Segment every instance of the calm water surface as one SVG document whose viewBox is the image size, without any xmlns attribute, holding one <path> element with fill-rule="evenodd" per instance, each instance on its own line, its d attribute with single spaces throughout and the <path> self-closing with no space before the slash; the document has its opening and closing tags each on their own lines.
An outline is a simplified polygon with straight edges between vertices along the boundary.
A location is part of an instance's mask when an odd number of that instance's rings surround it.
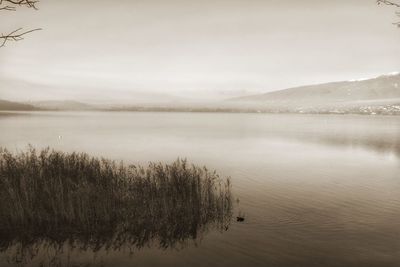
<svg viewBox="0 0 400 267">
<path fill-rule="evenodd" d="M 178 113 L 34 112 L 32 113 L 0 113 L 0 145 L 14 151 L 25 149 L 29 143 L 38 148 L 49 146 L 66 151 L 81 151 L 130 163 L 146 164 L 150 161 L 170 162 L 179 157 L 218 171 L 223 176 L 232 176 L 234 198 L 240 199 L 235 208 L 235 215 L 240 211 L 247 215 L 244 223 L 233 222 L 227 232 L 210 231 L 197 240 L 188 242 L 180 248 L 162 250 L 153 245 L 137 251 L 84 251 L 67 247 L 59 252 L 59 264 L 70 266 L 211 266 L 348 266 L 400 266 L 400 118 L 377 116 L 287 115 L 198 113 Z M 36 266 L 44 259 L 53 257 L 44 247 L 38 247 L 38 257 L 19 265 Z M 12 258 L 13 253 L 1 253 L 0 266 L 18 266 Z"/>
</svg>

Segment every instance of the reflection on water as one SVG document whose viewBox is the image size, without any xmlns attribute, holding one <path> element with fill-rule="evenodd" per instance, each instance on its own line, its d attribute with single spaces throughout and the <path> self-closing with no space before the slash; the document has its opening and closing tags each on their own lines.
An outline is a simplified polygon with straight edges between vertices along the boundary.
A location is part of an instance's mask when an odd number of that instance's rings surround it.
<svg viewBox="0 0 400 267">
<path fill-rule="evenodd" d="M 0 112 L 0 125 L 9 131 L 4 131 L 0 137 L 0 143 L 17 145 L 21 148 L 25 148 L 28 140 L 35 145 L 46 147 L 50 145 L 70 150 L 78 146 L 73 141 L 88 141 L 94 139 L 93 143 L 105 140 L 101 138 L 122 138 L 130 143 L 134 143 L 137 149 L 144 152 L 151 143 L 139 143 L 145 140 L 161 139 L 164 144 L 154 143 L 154 145 L 165 146 L 165 142 L 178 140 L 183 143 L 197 140 L 200 134 L 203 140 L 215 141 L 213 139 L 223 142 L 238 139 L 290 139 L 302 142 L 309 142 L 337 146 L 359 147 L 373 150 L 380 153 L 393 153 L 400 156 L 400 117 L 394 116 L 333 115 L 238 114 L 230 114 L 218 113 L 214 114 L 194 113 L 146 113 L 68 112 Z M 118 146 L 118 139 L 106 141 L 111 145 Z M 58 140 L 59 133 L 66 139 Z"/>
<path fill-rule="evenodd" d="M 54 257 L 50 262 L 42 261 L 40 266 L 47 265 L 52 266 L 63 249 L 75 248 L 84 251 L 116 251 L 127 248 L 131 251 L 145 247 L 154 246 L 160 249 L 184 247 L 190 239 L 196 243 L 208 229 L 223 231 L 228 230 L 232 215 L 231 192 L 229 180 L 222 179 L 214 172 L 188 164 L 182 159 L 168 165 L 151 163 L 148 167 L 127 166 L 103 159 L 93 158 L 86 154 L 73 153 L 69 154 L 46 149 L 38 153 L 32 148 L 27 152 L 14 155 L 6 150 L 0 150 L 0 252 L 11 253 L 14 263 L 28 264 L 44 250 L 53 251 Z"/>
<path fill-rule="evenodd" d="M 337 267 L 400 267 L 400 148 L 400 117 L 391 116 L 227 114 L 177 113 L 82 113 L 76 112 L 56 113 L 34 112 L 28 116 L 0 117 L 0 145 L 12 151 L 24 150 L 29 142 L 37 148 L 51 146 L 63 151 L 85 151 L 94 155 L 145 165 L 150 161 L 173 162 L 177 157 L 186 158 L 197 165 L 215 169 L 222 175 L 232 177 L 234 196 L 240 198 L 240 203 L 235 205 L 235 216 L 240 212 L 246 213 L 246 220 L 241 223 L 234 221 L 223 234 L 212 229 L 213 223 L 206 223 L 207 234 L 198 231 L 196 244 L 183 242 L 184 249 L 159 249 L 159 242 L 156 238 L 129 257 L 130 246 L 106 250 L 107 244 L 95 253 L 74 249 L 75 244 L 62 246 L 57 258 L 72 266 L 92 265 L 97 266 L 212 266 Z M 35 259 L 54 258 L 55 249 L 47 257 L 43 243 Z M 0 253 L 0 266 L 8 266 L 4 253 Z M 34 259 L 32 266 L 38 266 L 40 262 Z M 178 242 L 175 247 L 182 247 Z"/>
<path fill-rule="evenodd" d="M 305 141 L 320 144 L 335 146 L 342 146 L 356 148 L 362 148 L 374 151 L 380 153 L 393 153 L 400 157 L 400 118 L 396 117 L 375 117 L 357 116 L 354 118 L 339 117 L 327 118 L 318 120 L 311 118 L 305 121 L 303 125 L 287 125 L 285 129 L 278 127 L 274 127 L 274 130 L 270 132 L 271 136 L 278 136 L 282 138 L 288 138 L 300 141 Z M 297 127 L 305 127 L 300 131 Z"/>
</svg>

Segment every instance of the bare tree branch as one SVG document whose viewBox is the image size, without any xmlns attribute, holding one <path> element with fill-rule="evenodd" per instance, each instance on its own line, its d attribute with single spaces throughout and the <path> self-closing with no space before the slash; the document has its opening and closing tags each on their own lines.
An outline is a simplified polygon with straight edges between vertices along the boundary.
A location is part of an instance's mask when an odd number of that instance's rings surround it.
<svg viewBox="0 0 400 267">
<path fill-rule="evenodd" d="M 40 1 L 36 0 L 0 0 L 0 5 L 4 4 L 2 3 L 7 3 L 9 5 L 21 6 L 25 6 L 29 8 L 32 8 L 37 9 L 36 4 Z M 14 8 L 15 10 L 15 7 Z"/>
<path fill-rule="evenodd" d="M 16 8 L 11 6 L 3 6 L 5 7 L 0 7 L 0 10 L 12 11 L 16 11 Z"/>
<path fill-rule="evenodd" d="M 42 30 L 43 29 L 39 28 L 31 30 L 25 31 L 21 31 L 24 29 L 20 28 L 18 29 L 13 31 L 8 34 L 4 35 L 3 33 L 0 37 L 0 40 L 2 40 L 0 46 L 1 47 L 5 46 L 5 44 L 9 41 L 19 41 L 24 39 L 24 37 L 23 36 L 29 33 L 36 31 Z"/>
<path fill-rule="evenodd" d="M 37 10 L 36 4 L 40 1 L 36 0 L 0 0 L 0 11 L 16 11 L 17 6 L 22 6 L 30 8 Z M 19 41 L 24 39 L 24 35 L 25 35 L 32 32 L 41 30 L 41 28 L 32 29 L 32 30 L 25 31 L 21 28 L 18 29 L 13 31 L 7 34 L 1 34 L 0 37 L 0 48 L 5 46 L 6 43 L 10 41 Z M 1 5 L 6 4 L 8 5 L 3 6 Z"/>
<path fill-rule="evenodd" d="M 400 8 L 400 4 L 392 1 L 386 0 L 377 0 L 377 3 L 378 5 L 383 4 L 396 7 L 399 8 Z M 392 23 L 398 27 L 400 27 L 400 21 L 394 23 Z M 396 12 L 396 15 L 400 17 L 400 12 Z"/>
<path fill-rule="evenodd" d="M 400 27 L 400 21 L 394 23 L 392 23 L 398 27 Z M 399 18 L 400 16 L 400 12 L 396 12 L 396 14 Z"/>
<path fill-rule="evenodd" d="M 400 8 L 400 4 L 397 3 L 392 1 L 384 0 L 377 0 L 377 4 L 379 5 L 380 4 L 384 4 L 393 6 L 398 7 Z"/>
</svg>

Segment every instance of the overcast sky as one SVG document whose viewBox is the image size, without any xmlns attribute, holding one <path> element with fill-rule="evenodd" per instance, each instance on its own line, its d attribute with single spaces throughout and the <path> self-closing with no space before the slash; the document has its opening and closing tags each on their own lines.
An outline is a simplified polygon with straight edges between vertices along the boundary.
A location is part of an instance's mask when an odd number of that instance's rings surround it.
<svg viewBox="0 0 400 267">
<path fill-rule="evenodd" d="M 40 0 L 38 11 L 22 8 L 15 12 L 1 11 L 0 16 L 0 32 L 5 33 L 19 27 L 27 29 L 42 27 L 43 31 L 30 34 L 22 42 L 10 43 L 0 50 L 0 98 L 13 100 L 64 99 L 100 100 L 115 99 L 128 99 L 150 95 L 167 98 L 171 95 L 198 98 L 226 97 L 270 91 L 301 85 L 369 77 L 400 70 L 400 30 L 390 23 L 396 22 L 395 9 L 387 6 L 377 6 L 375 0 L 263 0 L 222 1 L 214 0 L 191 1 L 147 0 L 142 1 L 128 0 L 111 1 L 99 0 Z"/>
</svg>

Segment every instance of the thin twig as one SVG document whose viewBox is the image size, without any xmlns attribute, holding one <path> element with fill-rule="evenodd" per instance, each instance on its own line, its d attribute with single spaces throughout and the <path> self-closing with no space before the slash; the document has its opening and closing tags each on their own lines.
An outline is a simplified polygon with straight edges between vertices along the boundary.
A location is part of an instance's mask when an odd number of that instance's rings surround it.
<svg viewBox="0 0 400 267">
<path fill-rule="evenodd" d="M 38 28 L 22 32 L 22 28 L 20 28 L 18 29 L 13 31 L 8 34 L 4 35 L 3 33 L 0 37 L 0 40 L 2 40 L 0 47 L 1 47 L 5 46 L 6 42 L 11 41 L 19 41 L 24 39 L 23 36 L 29 33 L 36 31 L 43 30 L 40 28 Z"/>
<path fill-rule="evenodd" d="M 4 2 L 8 4 L 10 4 L 18 6 L 25 6 L 29 8 L 32 8 L 37 9 L 36 6 L 36 4 L 40 1 L 36 0 L 0 0 L 0 6 Z"/>
<path fill-rule="evenodd" d="M 0 10 L 12 11 L 16 11 L 16 8 L 11 6 L 6 6 L 4 7 L 0 7 Z"/>
<path fill-rule="evenodd" d="M 377 0 L 377 3 L 378 5 L 383 4 L 396 7 L 399 8 L 400 8 L 400 4 L 392 1 L 386 0 Z M 400 27 L 400 21 L 398 22 L 393 23 L 393 25 L 397 25 L 395 26 Z M 396 12 L 396 15 L 399 16 L 400 16 L 400 12 Z"/>
<path fill-rule="evenodd" d="M 392 1 L 384 0 L 377 0 L 377 4 L 379 5 L 380 4 L 384 4 L 393 6 L 398 7 L 400 8 L 400 4 L 397 3 Z"/>
</svg>

